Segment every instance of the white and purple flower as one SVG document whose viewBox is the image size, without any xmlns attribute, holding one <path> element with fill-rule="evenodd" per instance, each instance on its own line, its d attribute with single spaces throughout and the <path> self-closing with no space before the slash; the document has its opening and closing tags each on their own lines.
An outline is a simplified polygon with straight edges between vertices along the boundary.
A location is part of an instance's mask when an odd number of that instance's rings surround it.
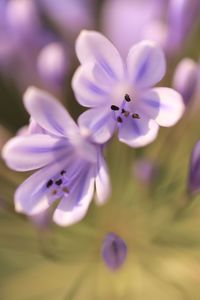
<svg viewBox="0 0 200 300">
<path fill-rule="evenodd" d="M 8 142 L 3 148 L 2 155 L 9 167 L 17 171 L 28 171 L 37 170 L 34 174 L 29 177 L 17 190 L 15 194 L 15 207 L 17 211 L 30 215 L 35 215 L 41 213 L 50 207 L 55 201 L 59 200 L 52 219 L 59 225 L 64 226 L 73 224 L 81 220 L 85 215 L 87 211 L 94 194 L 94 187 L 96 191 L 96 201 L 100 204 L 105 202 L 109 195 L 110 191 L 110 186 L 108 173 L 106 164 L 102 155 L 102 148 L 95 144 L 90 143 L 82 136 L 78 127 L 64 108 L 51 95 L 36 88 L 31 87 L 26 92 L 24 96 L 24 103 L 26 108 L 32 119 L 31 125 L 32 129 L 28 135 L 15 137 Z"/>
<path fill-rule="evenodd" d="M 172 89 L 163 87 L 153 88 L 164 76 L 166 68 L 166 64 L 163 51 L 154 42 L 146 40 L 134 45 L 129 52 L 125 63 L 116 48 L 100 33 L 93 31 L 82 31 L 76 42 L 76 52 L 81 64 L 81 65 L 75 73 L 73 78 L 72 85 L 77 99 L 80 104 L 91 109 L 83 113 L 78 120 L 79 125 L 83 133 L 97 143 L 104 143 L 108 141 L 114 133 L 117 127 L 119 131 L 119 140 L 133 147 L 141 147 L 153 141 L 156 137 L 158 132 L 159 126 L 172 126 L 180 119 L 184 111 L 184 105 L 181 95 Z"/>
</svg>

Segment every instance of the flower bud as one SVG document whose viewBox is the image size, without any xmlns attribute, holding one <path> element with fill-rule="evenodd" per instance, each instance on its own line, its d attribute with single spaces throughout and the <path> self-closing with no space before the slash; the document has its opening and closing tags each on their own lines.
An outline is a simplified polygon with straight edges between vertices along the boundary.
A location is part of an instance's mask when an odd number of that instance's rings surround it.
<svg viewBox="0 0 200 300">
<path fill-rule="evenodd" d="M 185 105 L 186 105 L 190 104 L 194 96 L 197 89 L 199 77 L 199 65 L 189 58 L 184 58 L 184 59 L 180 61 L 176 68 L 173 79 L 173 87 L 182 94 Z"/>
<path fill-rule="evenodd" d="M 104 261 L 108 268 L 114 271 L 118 270 L 124 263 L 127 255 L 127 246 L 124 240 L 123 240 L 118 236 L 114 233 L 108 233 L 105 238 L 102 249 L 102 256 Z"/>
</svg>

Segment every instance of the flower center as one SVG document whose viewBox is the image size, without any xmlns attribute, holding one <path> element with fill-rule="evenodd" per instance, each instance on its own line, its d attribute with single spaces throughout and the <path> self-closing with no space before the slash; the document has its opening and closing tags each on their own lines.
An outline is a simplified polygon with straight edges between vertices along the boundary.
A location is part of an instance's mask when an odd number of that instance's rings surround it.
<svg viewBox="0 0 200 300">
<path fill-rule="evenodd" d="M 62 196 L 67 196 L 69 193 L 69 189 L 67 185 L 66 171 L 64 170 L 63 169 L 60 173 L 60 177 L 59 175 L 58 177 L 53 179 L 49 179 L 47 183 L 46 182 L 46 186 L 48 190 L 48 196 L 53 200 L 55 200 L 64 197 Z"/>
<path fill-rule="evenodd" d="M 120 106 L 115 105 L 111 105 L 111 110 L 113 111 L 115 120 L 116 120 L 118 124 L 123 123 L 127 118 L 140 119 L 140 117 L 138 113 L 132 112 L 129 109 L 129 104 L 132 100 L 128 94 L 125 94 L 124 98 Z"/>
</svg>

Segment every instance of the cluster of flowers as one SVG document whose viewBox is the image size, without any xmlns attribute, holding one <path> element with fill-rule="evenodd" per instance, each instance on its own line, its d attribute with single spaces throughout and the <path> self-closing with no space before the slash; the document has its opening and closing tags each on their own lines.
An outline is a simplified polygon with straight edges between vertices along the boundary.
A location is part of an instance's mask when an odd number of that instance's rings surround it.
<svg viewBox="0 0 200 300">
<path fill-rule="evenodd" d="M 197 67 L 188 60 L 184 61 L 177 72 L 182 74 L 182 68 L 187 69 L 189 75 L 181 80 L 175 80 L 177 88 L 182 94 L 170 88 L 154 86 L 161 81 L 166 71 L 166 63 L 165 56 L 161 48 L 153 41 L 145 40 L 133 45 L 129 50 L 126 61 L 122 59 L 118 51 L 107 38 L 95 31 L 89 31 L 83 30 L 76 40 L 76 53 L 81 65 L 77 69 L 72 80 L 72 87 L 77 101 L 83 106 L 89 108 L 78 117 L 77 125 L 62 105 L 50 94 L 35 87 L 29 87 L 24 95 L 24 104 L 27 111 L 30 115 L 30 123 L 26 130 L 21 134 L 7 142 L 2 151 L 2 156 L 8 166 L 15 171 L 37 171 L 17 188 L 14 199 L 16 211 L 32 216 L 42 213 L 55 203 L 57 203 L 53 216 L 54 222 L 61 226 L 68 226 L 80 221 L 86 214 L 93 197 L 98 205 L 104 204 L 109 198 L 111 189 L 108 169 L 104 157 L 104 149 L 117 130 L 119 141 L 124 143 L 133 148 L 143 147 L 156 139 L 160 126 L 168 127 L 174 125 L 183 116 L 186 102 L 192 96 L 191 83 L 186 80 L 190 77 L 195 78 Z M 110 267 L 114 269 L 119 266 L 126 256 L 126 244 L 116 235 L 112 233 L 107 236 L 102 250 L 104 258 Z M 199 142 L 193 154 L 190 178 L 190 186 L 194 191 L 200 188 L 196 170 L 199 163 Z M 116 252 L 118 261 L 116 264 Z"/>
<path fill-rule="evenodd" d="M 54 212 L 53 219 L 58 225 L 65 226 L 73 224 L 81 220 L 85 216 L 95 191 L 97 204 L 103 204 L 109 197 L 111 189 L 107 167 L 103 155 L 103 150 L 117 129 L 120 141 L 132 147 L 138 147 L 145 146 L 156 138 L 160 126 L 172 126 L 179 120 L 185 110 L 181 95 L 173 89 L 160 87 L 153 88 L 164 76 L 166 69 L 165 57 L 162 50 L 153 41 L 143 41 L 131 47 L 125 64 L 117 50 L 102 34 L 92 31 L 81 31 L 76 43 L 76 52 L 81 65 L 73 75 L 72 86 L 76 97 L 80 105 L 91 108 L 81 114 L 78 120 L 78 125 L 74 122 L 66 110 L 50 94 L 33 87 L 28 88 L 24 96 L 24 104 L 31 117 L 29 126 L 26 134 L 13 138 L 4 146 L 2 154 L 4 159 L 9 167 L 17 171 L 26 171 L 39 170 L 26 180 L 17 190 L 15 194 L 15 207 L 17 211 L 30 215 L 38 214 L 50 207 L 56 200 L 60 200 Z"/>
</svg>

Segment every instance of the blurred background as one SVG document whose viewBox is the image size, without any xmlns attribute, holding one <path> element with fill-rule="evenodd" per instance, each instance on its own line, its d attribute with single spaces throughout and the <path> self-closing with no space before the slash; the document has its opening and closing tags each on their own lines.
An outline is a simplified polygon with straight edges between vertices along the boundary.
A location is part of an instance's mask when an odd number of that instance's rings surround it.
<svg viewBox="0 0 200 300">
<path fill-rule="evenodd" d="M 113 192 L 109 203 L 99 209 L 93 204 L 87 216 L 80 224 L 67 228 L 60 228 L 51 222 L 51 211 L 31 219 L 14 212 L 13 195 L 16 188 L 28 176 L 8 170 L 4 163 L 0 160 L 0 300 L 23 300 L 112 299 L 167 300 L 200 299 L 200 197 L 197 189 L 192 197 L 189 177 L 191 154 L 195 144 L 200 138 L 200 73 L 199 69 L 200 39 L 200 0 L 28 0 L 0 0 L 0 150 L 10 137 L 18 133 L 29 122 L 29 118 L 23 106 L 23 94 L 28 86 L 33 85 L 48 91 L 61 100 L 75 120 L 83 110 L 75 100 L 71 86 L 72 75 L 79 64 L 75 54 L 75 41 L 82 29 L 98 30 L 111 40 L 125 59 L 131 45 L 143 39 L 153 39 L 163 47 L 167 60 L 167 73 L 160 85 L 176 88 L 182 95 L 186 106 L 186 111 L 182 119 L 175 127 L 161 129 L 157 140 L 152 144 L 144 148 L 135 150 L 119 143 L 115 136 L 108 146 L 105 153 L 109 166 Z M 114 232 L 123 238 L 127 246 L 127 257 L 122 267 L 114 273 L 106 264 L 101 254 L 103 240 L 108 232 Z M 197 186 L 200 187 L 200 177 L 197 173 Z"/>
</svg>

